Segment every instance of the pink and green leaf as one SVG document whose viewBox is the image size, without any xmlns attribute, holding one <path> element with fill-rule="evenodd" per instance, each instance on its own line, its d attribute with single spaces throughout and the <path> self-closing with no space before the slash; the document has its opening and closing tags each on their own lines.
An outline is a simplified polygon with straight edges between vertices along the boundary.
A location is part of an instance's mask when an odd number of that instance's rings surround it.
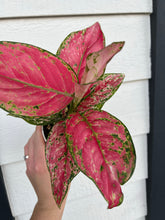
<svg viewBox="0 0 165 220">
<path fill-rule="evenodd" d="M 92 53 L 87 57 L 85 71 L 81 79 L 81 84 L 77 84 L 75 92 L 75 96 L 74 103 L 76 107 L 77 105 L 84 96 L 91 86 L 91 84 L 97 82 L 100 77 L 103 76 L 107 63 L 111 60 L 113 56 L 121 50 L 124 44 L 124 42 L 115 42 L 110 45 L 106 47 L 99 51 Z M 81 90 L 82 92 L 80 93 L 79 91 Z M 87 86 L 82 86 L 85 85 Z M 83 90 L 84 87 L 84 92 Z"/>
<path fill-rule="evenodd" d="M 10 115 L 23 118 L 33 124 L 47 124 L 51 122 L 53 118 L 59 117 L 66 108 L 68 104 L 72 101 L 74 93 L 74 87 L 76 80 L 75 74 L 67 64 L 59 58 L 49 52 L 37 47 L 28 44 L 8 42 L 0 42 L 0 107 L 9 112 Z"/>
<path fill-rule="evenodd" d="M 47 140 L 46 145 L 46 158 L 47 164 L 50 174 L 52 189 L 53 194 L 56 202 L 59 207 L 60 207 L 63 200 L 68 190 L 68 187 L 73 178 L 78 174 L 79 170 L 75 164 L 69 151 L 67 145 L 65 134 L 65 124 L 63 121 L 59 121 L 61 122 L 56 123 L 52 129 Z"/>
<path fill-rule="evenodd" d="M 66 62 L 73 68 L 77 75 L 80 83 L 81 83 L 81 79 L 84 73 L 86 64 L 86 59 L 88 55 L 96 51 L 98 51 L 102 49 L 105 45 L 104 35 L 98 22 L 86 29 L 84 29 L 80 31 L 74 32 L 68 35 L 62 43 L 59 48 L 56 55 L 63 59 Z"/>
<path fill-rule="evenodd" d="M 84 96 L 77 109 L 78 112 L 82 112 L 86 111 L 90 109 L 96 109 L 100 110 L 106 101 L 111 98 L 118 89 L 121 84 L 122 83 L 124 78 L 124 74 L 105 74 L 95 83 L 93 83 Z M 86 86 L 88 85 L 83 85 Z"/>
<path fill-rule="evenodd" d="M 66 122 L 66 136 L 70 151 L 80 170 L 90 178 L 94 182 L 109 204 L 108 207 L 109 208 L 115 207 L 121 203 L 123 199 L 123 195 L 121 189 L 120 184 L 125 184 L 131 176 L 134 170 L 135 166 L 135 161 L 136 157 L 133 143 L 129 132 L 123 123 L 113 116 L 106 112 L 102 111 L 91 110 L 82 114 L 78 113 L 74 113 L 69 116 Z"/>
<path fill-rule="evenodd" d="M 124 45 L 124 42 L 115 42 L 111 44 L 104 48 L 99 51 L 91 53 L 87 58 L 86 63 L 85 71 L 83 75 L 81 80 L 81 84 L 87 84 L 93 82 L 94 82 L 100 77 L 103 75 L 105 68 L 107 64 L 112 58 L 113 56 L 121 50 Z"/>
</svg>

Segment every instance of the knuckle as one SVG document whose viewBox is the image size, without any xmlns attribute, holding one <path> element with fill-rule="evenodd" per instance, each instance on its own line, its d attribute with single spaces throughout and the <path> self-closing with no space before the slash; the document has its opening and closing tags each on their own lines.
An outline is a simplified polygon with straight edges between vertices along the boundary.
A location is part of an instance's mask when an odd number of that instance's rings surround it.
<svg viewBox="0 0 165 220">
<path fill-rule="evenodd" d="M 46 170 L 42 165 L 38 164 L 33 164 L 33 166 L 30 166 L 28 167 L 26 173 L 27 171 L 28 175 L 32 175 L 43 174 Z"/>
<path fill-rule="evenodd" d="M 40 164 L 36 164 L 34 167 L 34 172 L 38 174 L 41 174 L 45 172 L 45 168 Z"/>
</svg>

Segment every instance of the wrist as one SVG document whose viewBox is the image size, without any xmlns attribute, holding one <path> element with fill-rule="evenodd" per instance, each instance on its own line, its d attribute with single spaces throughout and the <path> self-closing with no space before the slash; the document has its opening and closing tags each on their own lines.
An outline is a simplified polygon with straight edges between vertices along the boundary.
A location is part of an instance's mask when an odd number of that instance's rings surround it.
<svg viewBox="0 0 165 220">
<path fill-rule="evenodd" d="M 59 209 L 60 210 L 57 205 L 54 199 L 45 200 L 43 199 L 38 199 L 38 200 L 37 204 L 38 208 L 45 210 L 58 210 Z"/>
<path fill-rule="evenodd" d="M 62 213 L 58 207 L 50 206 L 47 205 L 39 202 L 37 202 L 37 204 L 35 206 L 32 216 L 30 220 L 43 220 L 47 219 L 52 220 L 56 219 L 57 220 L 61 220 L 62 217 Z"/>
</svg>

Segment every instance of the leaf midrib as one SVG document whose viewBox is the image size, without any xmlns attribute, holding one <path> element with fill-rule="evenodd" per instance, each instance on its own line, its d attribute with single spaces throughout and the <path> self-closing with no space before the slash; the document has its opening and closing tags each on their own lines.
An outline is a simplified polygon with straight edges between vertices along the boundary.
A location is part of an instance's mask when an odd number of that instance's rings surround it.
<svg viewBox="0 0 165 220">
<path fill-rule="evenodd" d="M 6 76 L 0 75 L 0 77 L 1 77 L 15 81 L 28 86 L 31 87 L 36 88 L 47 91 L 52 92 L 54 93 L 63 95 L 69 97 L 73 97 L 74 93 L 72 94 L 67 93 L 69 92 L 63 92 L 56 90 L 52 88 L 47 88 L 40 86 L 39 86 L 25 82 L 20 80 L 11 78 Z"/>
<path fill-rule="evenodd" d="M 81 116 L 87 124 L 91 130 L 96 140 L 100 150 L 102 154 L 104 160 L 107 165 L 107 161 L 105 157 L 101 146 L 97 137 L 96 133 L 92 127 L 92 126 L 88 121 L 86 117 L 82 114 L 80 114 Z"/>
</svg>

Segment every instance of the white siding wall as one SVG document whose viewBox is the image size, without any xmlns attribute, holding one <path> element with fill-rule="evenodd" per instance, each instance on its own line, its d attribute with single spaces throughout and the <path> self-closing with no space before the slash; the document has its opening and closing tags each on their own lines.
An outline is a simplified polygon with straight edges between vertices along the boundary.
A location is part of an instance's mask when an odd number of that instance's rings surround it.
<svg viewBox="0 0 165 220">
<path fill-rule="evenodd" d="M 150 14 L 152 11 L 152 0 L 92 0 L 94 1 L 80 0 L 61 1 L 53 0 L 37 0 L 33 1 L 17 0 L 0 0 L 0 40 L 7 40 L 24 42 L 36 45 L 55 53 L 60 43 L 68 33 L 91 25 L 97 21 L 100 23 L 108 44 L 114 41 L 126 41 L 124 48 L 107 66 L 106 72 L 124 72 L 126 75 L 125 82 L 113 97 L 105 104 L 104 109 L 113 114 L 123 121 L 127 126 L 133 136 L 134 141 L 137 154 L 137 165 L 133 176 L 129 182 L 122 187 L 124 192 L 125 199 L 122 205 L 111 210 L 106 209 L 107 205 L 93 183 L 82 174 L 78 175 L 73 181 L 68 198 L 63 220 L 94 220 L 110 220 L 143 220 L 147 212 L 146 205 L 146 187 L 145 180 L 147 177 L 147 134 L 149 131 L 149 105 L 148 80 L 151 76 L 150 63 Z M 25 174 L 25 164 L 23 160 L 23 147 L 34 130 L 34 126 L 28 124 L 20 119 L 9 117 L 4 111 L 0 110 L 0 164 L 2 169 L 12 213 L 16 220 L 28 220 L 30 216 L 36 201 L 36 197 L 33 189 Z"/>
</svg>

